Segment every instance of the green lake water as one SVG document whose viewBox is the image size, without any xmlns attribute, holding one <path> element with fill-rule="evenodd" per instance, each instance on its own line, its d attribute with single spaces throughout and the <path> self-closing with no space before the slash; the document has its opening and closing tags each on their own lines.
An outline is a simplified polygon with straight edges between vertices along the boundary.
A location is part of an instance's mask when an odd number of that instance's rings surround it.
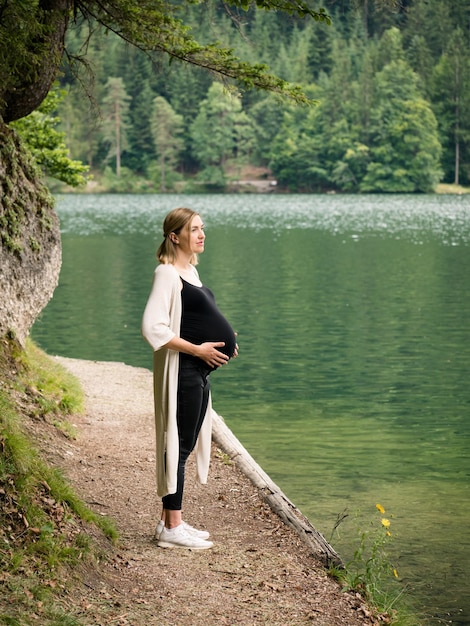
<svg viewBox="0 0 470 626">
<path fill-rule="evenodd" d="M 358 529 L 381 522 L 375 505 L 380 502 L 392 524 L 391 555 L 402 585 L 407 587 L 425 624 L 470 624 L 470 604 L 467 579 L 470 562 L 470 454 L 470 196 L 167 195 L 70 195 L 57 198 L 63 241 L 63 266 L 58 289 L 33 329 L 32 338 L 49 353 L 84 359 L 115 361 L 151 368 L 151 352 L 140 336 L 140 320 L 150 287 L 164 214 L 178 205 L 199 209 L 206 225 L 206 249 L 198 266 L 203 281 L 214 290 L 219 305 L 238 333 L 240 357 L 212 375 L 214 405 L 247 450 L 347 561 L 357 546 Z M 337 517 L 345 512 L 349 515 L 332 536 Z"/>
</svg>

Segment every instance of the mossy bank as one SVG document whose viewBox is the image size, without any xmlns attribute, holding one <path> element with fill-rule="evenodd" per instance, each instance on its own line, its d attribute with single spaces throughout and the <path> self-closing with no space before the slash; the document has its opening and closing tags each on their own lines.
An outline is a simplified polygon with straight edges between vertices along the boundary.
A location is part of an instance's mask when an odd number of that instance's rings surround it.
<svg viewBox="0 0 470 626">
<path fill-rule="evenodd" d="M 75 494 L 65 478 L 46 463 L 32 443 L 33 439 L 28 433 L 28 426 L 42 422 L 59 429 L 66 437 L 73 436 L 65 417 L 81 409 L 82 393 L 76 381 L 59 365 L 55 364 L 28 341 L 24 350 L 16 341 L 3 338 L 0 345 L 0 501 L 0 557 L 1 569 L 0 602 L 0 623 L 25 626 L 40 623 L 44 625 L 78 624 L 64 607 L 63 596 L 76 580 L 77 573 L 96 566 L 102 550 L 116 535 L 113 525 L 107 519 L 92 512 Z"/>
</svg>

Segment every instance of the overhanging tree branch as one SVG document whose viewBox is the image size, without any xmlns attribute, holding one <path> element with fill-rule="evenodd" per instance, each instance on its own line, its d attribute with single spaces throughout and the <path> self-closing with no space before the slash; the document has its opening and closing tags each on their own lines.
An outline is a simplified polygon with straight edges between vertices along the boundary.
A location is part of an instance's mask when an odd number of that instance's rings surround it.
<svg viewBox="0 0 470 626">
<path fill-rule="evenodd" d="M 0 20 L 0 118 L 7 122 L 24 117 L 40 106 L 55 80 L 64 50 L 65 35 L 71 18 L 93 21 L 150 55 L 157 52 L 163 53 L 169 57 L 203 68 L 217 75 L 229 85 L 239 84 L 246 88 L 258 88 L 287 96 L 301 103 L 310 102 L 302 89 L 270 73 L 266 65 L 248 63 L 238 58 L 232 49 L 225 47 L 218 42 L 202 45 L 194 38 L 189 27 L 180 18 L 188 4 L 205 3 L 191 0 L 72 0 L 20 0 L 1 3 Z M 228 5 L 244 10 L 255 8 L 270 11 L 279 11 L 328 23 L 330 19 L 323 8 L 314 11 L 305 0 L 225 0 Z"/>
<path fill-rule="evenodd" d="M 190 30 L 177 16 L 183 5 L 170 5 L 166 2 L 142 2 L 137 5 L 127 0 L 84 2 L 77 0 L 76 5 L 85 18 L 94 20 L 126 41 L 147 53 L 162 52 L 171 58 L 203 68 L 217 75 L 224 80 L 236 82 L 246 88 L 256 88 L 270 91 L 292 98 L 299 103 L 309 103 L 308 99 L 299 86 L 293 85 L 269 72 L 269 68 L 263 64 L 252 64 L 239 59 L 232 49 L 224 47 L 218 42 L 207 45 L 199 44 L 192 35 Z M 226 3 L 246 10 L 254 5 L 261 9 L 288 12 L 302 17 L 309 16 L 329 24 L 330 18 L 323 9 L 313 10 L 306 3 L 293 0 L 259 0 L 246 2 L 238 0 L 233 0 Z"/>
</svg>

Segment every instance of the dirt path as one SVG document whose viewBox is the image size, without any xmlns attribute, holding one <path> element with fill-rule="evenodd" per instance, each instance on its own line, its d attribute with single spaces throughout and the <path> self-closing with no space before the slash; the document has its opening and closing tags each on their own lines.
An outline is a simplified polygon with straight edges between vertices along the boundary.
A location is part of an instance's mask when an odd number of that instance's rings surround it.
<svg viewBox="0 0 470 626">
<path fill-rule="evenodd" d="M 80 380 L 86 396 L 86 412 L 74 420 L 79 433 L 75 442 L 64 438 L 48 442 L 46 446 L 53 461 L 63 468 L 78 492 L 94 509 L 115 519 L 121 536 L 119 545 L 98 571 L 90 574 L 83 587 L 69 602 L 88 625 L 191 626 L 225 624 L 245 626 L 266 625 L 369 626 L 375 623 L 358 595 L 342 593 L 338 585 L 328 577 L 301 541 L 261 500 L 249 480 L 232 464 L 225 463 L 223 455 L 214 448 L 208 486 L 199 486 L 194 477 L 194 465 L 189 465 L 185 502 L 185 518 L 192 524 L 210 531 L 215 548 L 203 551 L 167 550 L 157 547 L 152 535 L 161 508 L 155 494 L 154 477 L 155 463 L 151 372 L 117 363 L 84 361 L 57 357 L 59 361 Z"/>
</svg>

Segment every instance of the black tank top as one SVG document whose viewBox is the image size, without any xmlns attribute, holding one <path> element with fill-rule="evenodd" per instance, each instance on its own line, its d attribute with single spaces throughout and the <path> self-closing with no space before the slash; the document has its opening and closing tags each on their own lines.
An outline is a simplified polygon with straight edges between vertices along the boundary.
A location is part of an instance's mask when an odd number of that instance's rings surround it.
<svg viewBox="0 0 470 626">
<path fill-rule="evenodd" d="M 225 346 L 217 348 L 231 358 L 234 354 L 236 343 L 235 333 L 227 320 L 218 309 L 213 292 L 205 286 L 198 287 L 182 279 L 183 286 L 181 294 L 182 300 L 182 314 L 180 335 L 184 339 L 198 345 L 208 341 L 215 342 L 225 342 Z"/>
</svg>

